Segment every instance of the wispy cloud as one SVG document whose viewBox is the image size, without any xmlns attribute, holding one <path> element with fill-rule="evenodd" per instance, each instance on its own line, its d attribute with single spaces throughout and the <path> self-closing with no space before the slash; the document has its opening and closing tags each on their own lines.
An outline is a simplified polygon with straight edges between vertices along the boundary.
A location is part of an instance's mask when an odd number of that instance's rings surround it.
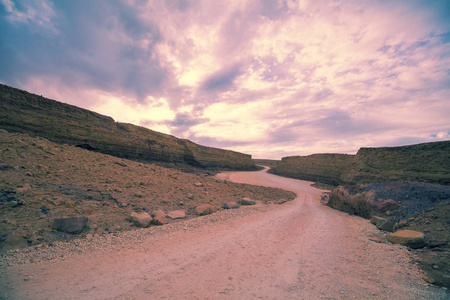
<svg viewBox="0 0 450 300">
<path fill-rule="evenodd" d="M 0 81 L 109 115 L 120 121 L 135 123 L 211 146 L 223 147 L 252 154 L 257 157 L 273 157 L 320 152 L 353 152 L 363 146 L 381 146 L 449 139 L 450 91 L 450 4 L 446 1 L 275 1 L 213 1 L 203 0 L 139 1 L 21 1 L 1 0 L 4 18 L 0 23 L 3 33 L 0 39 Z"/>
</svg>

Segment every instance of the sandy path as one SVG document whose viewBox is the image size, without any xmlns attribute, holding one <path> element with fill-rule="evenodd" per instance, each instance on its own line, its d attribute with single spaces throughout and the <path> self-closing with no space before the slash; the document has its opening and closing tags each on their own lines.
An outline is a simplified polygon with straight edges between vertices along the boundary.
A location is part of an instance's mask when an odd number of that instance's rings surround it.
<svg viewBox="0 0 450 300">
<path fill-rule="evenodd" d="M 219 173 L 220 178 L 238 182 L 274 186 L 295 192 L 299 195 L 294 201 L 281 205 L 274 205 L 259 211 L 252 208 L 240 208 L 248 212 L 243 216 L 214 223 L 208 223 L 193 230 L 186 228 L 168 233 L 162 236 L 148 236 L 139 243 L 118 251 L 93 251 L 74 255 L 48 262 L 15 266 L 3 269 L 0 298 L 15 299 L 249 299 L 445 299 L 443 291 L 428 287 L 421 278 L 420 272 L 411 263 L 406 249 L 399 246 L 374 242 L 369 239 L 380 234 L 368 221 L 335 211 L 318 203 L 321 191 L 309 186 L 308 182 L 279 177 L 261 172 Z"/>
</svg>

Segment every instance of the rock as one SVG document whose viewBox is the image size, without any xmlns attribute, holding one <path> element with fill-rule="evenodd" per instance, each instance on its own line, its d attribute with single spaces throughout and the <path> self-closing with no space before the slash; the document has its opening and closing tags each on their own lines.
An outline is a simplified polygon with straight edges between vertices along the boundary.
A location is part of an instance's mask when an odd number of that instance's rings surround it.
<svg viewBox="0 0 450 300">
<path fill-rule="evenodd" d="M 174 211 L 170 211 L 167 215 L 168 218 L 173 219 L 182 219 L 186 218 L 186 214 L 184 210 L 176 210 Z"/>
<path fill-rule="evenodd" d="M 133 211 L 130 216 L 129 220 L 134 223 L 134 225 L 138 227 L 145 228 L 149 226 L 152 221 L 152 217 L 146 212 L 142 212 L 138 213 Z"/>
<path fill-rule="evenodd" d="M 73 208 L 75 206 L 75 202 L 71 200 L 67 199 L 65 201 L 64 199 L 64 204 L 66 208 Z"/>
<path fill-rule="evenodd" d="M 11 169 L 13 168 L 9 165 L 5 163 L 0 163 L 0 170 L 6 170 L 11 168 Z"/>
<path fill-rule="evenodd" d="M 16 189 L 16 192 L 21 193 L 23 193 L 30 190 L 31 189 L 31 185 L 27 183 L 24 186 Z"/>
<path fill-rule="evenodd" d="M 213 207 L 209 204 L 201 204 L 195 208 L 195 213 L 198 215 L 207 215 L 212 213 L 213 211 Z"/>
<path fill-rule="evenodd" d="M 224 203 L 223 208 L 226 209 L 236 209 L 240 207 L 240 205 L 236 202 L 226 202 L 228 203 Z"/>
<path fill-rule="evenodd" d="M 197 187 L 203 187 L 204 186 L 203 183 L 199 182 L 197 182 L 193 184 Z"/>
<path fill-rule="evenodd" d="M 371 205 L 373 209 L 381 212 L 385 212 L 394 210 L 399 208 L 401 205 L 391 199 L 371 199 Z"/>
<path fill-rule="evenodd" d="M 193 195 L 189 193 L 189 194 L 186 195 L 187 198 L 192 200 L 194 197 Z"/>
<path fill-rule="evenodd" d="M 383 219 L 378 222 L 377 221 L 376 227 L 381 230 L 389 232 L 393 232 L 394 230 L 394 226 L 395 224 L 385 219 Z"/>
<path fill-rule="evenodd" d="M 83 216 L 75 216 L 73 217 L 58 218 L 53 221 L 52 229 L 59 231 L 74 234 L 76 234 L 81 233 L 86 226 L 87 224 L 88 218 Z"/>
<path fill-rule="evenodd" d="M 416 231 L 408 230 L 400 230 L 393 233 L 389 234 L 388 233 L 387 238 L 391 243 L 404 245 L 409 247 L 412 248 L 420 248 L 425 246 L 425 242 L 424 233 Z"/>
<path fill-rule="evenodd" d="M 407 226 L 408 222 L 406 220 L 402 220 L 400 221 L 396 224 L 396 228 L 399 229 L 404 227 Z"/>
<path fill-rule="evenodd" d="M 256 203 L 256 201 L 249 198 L 243 198 L 238 202 L 242 205 L 255 205 Z"/>
<path fill-rule="evenodd" d="M 153 217 L 152 223 L 156 225 L 163 225 L 168 223 L 167 219 L 166 218 L 166 214 L 163 210 L 159 209 L 155 211 L 154 211 L 152 215 Z"/>
<path fill-rule="evenodd" d="M 372 216 L 370 220 L 371 223 L 375 225 L 381 220 L 385 220 L 386 219 L 376 216 Z"/>
</svg>

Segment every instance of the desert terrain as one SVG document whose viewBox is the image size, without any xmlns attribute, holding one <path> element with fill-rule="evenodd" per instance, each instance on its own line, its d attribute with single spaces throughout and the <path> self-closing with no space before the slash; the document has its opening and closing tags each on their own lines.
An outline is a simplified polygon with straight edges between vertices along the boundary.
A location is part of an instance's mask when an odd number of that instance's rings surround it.
<svg viewBox="0 0 450 300">
<path fill-rule="evenodd" d="M 295 200 L 281 204 L 259 204 L 232 210 L 222 210 L 213 214 L 163 226 L 147 228 L 62 243 L 52 247 L 38 246 L 5 253 L 1 256 L 1 294 L 4 299 L 260 299 L 445 299 L 447 295 L 445 291 L 429 285 L 423 280 L 423 274 L 413 262 L 409 252 L 405 247 L 382 242 L 384 234 L 366 220 L 334 210 L 321 204 L 320 197 L 323 191 L 312 187 L 310 182 L 284 178 L 269 174 L 264 170 L 256 172 L 221 173 L 216 176 L 217 180 L 281 188 L 297 193 Z"/>
</svg>

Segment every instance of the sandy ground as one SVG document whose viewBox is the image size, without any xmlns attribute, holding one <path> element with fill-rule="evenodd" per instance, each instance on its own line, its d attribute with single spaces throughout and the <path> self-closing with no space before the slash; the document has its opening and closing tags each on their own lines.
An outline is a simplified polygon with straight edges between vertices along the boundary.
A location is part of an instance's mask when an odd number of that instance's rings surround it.
<svg viewBox="0 0 450 300">
<path fill-rule="evenodd" d="M 405 299 L 446 299 L 447 293 L 427 285 L 416 265 L 412 264 L 407 249 L 401 246 L 375 242 L 379 239 L 380 232 L 366 220 L 336 211 L 320 204 L 320 196 L 322 191 L 311 187 L 309 182 L 280 177 L 260 172 L 219 173 L 218 178 L 239 182 L 277 187 L 296 192 L 298 196 L 294 201 L 279 205 L 270 205 L 265 209 L 239 208 L 247 213 L 235 218 L 212 223 L 207 222 L 191 231 L 184 227 L 161 235 L 148 235 L 140 241 L 120 250 L 94 250 L 79 254 L 68 255 L 51 261 L 0 268 L 0 298 L 7 299 Z"/>
</svg>

